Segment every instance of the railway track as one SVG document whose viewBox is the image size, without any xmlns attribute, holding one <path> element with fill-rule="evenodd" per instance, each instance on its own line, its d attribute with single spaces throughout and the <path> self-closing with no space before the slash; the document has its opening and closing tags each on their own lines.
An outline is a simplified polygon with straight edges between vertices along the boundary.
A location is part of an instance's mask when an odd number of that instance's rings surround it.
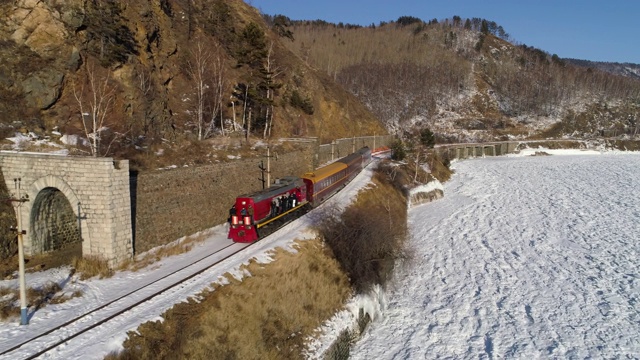
<svg viewBox="0 0 640 360">
<path fill-rule="evenodd" d="M 83 314 L 54 327 L 32 336 L 9 348 L 0 352 L 0 359 L 33 359 L 43 355 L 67 343 L 73 339 L 89 332 L 111 321 L 128 312 L 132 311 L 144 304 L 161 297 L 182 286 L 190 280 L 201 275 L 211 268 L 234 255 L 252 244 L 242 244 L 232 243 L 202 257 L 196 261 L 177 269 L 163 277 L 133 290 Z"/>
<path fill-rule="evenodd" d="M 239 243 L 230 243 L 212 253 L 206 255 L 191 263 L 171 272 L 163 277 L 139 287 L 63 323 L 29 337 L 5 350 L 0 350 L 0 360 L 7 359 L 33 359 L 43 356 L 57 348 L 80 336 L 109 322 L 128 312 L 134 311 L 138 307 L 146 303 L 159 298 L 165 293 L 179 287 L 193 278 L 202 274 L 211 268 L 257 242 L 245 244 Z M 289 214 L 265 226 L 260 229 L 260 238 L 263 239 L 312 210 L 310 206 L 305 206 L 297 211 Z M 223 254 L 217 261 L 211 262 L 211 258 Z M 198 270 L 192 269 L 204 263 Z"/>
<path fill-rule="evenodd" d="M 63 352 L 54 352 L 58 349 L 66 347 L 71 340 L 88 334 L 106 324 L 116 320 L 120 317 L 160 298 L 186 284 L 189 280 L 203 275 L 210 269 L 248 247 L 261 242 L 260 241 L 252 243 L 231 243 L 184 266 L 167 274 L 161 278 L 141 286 L 65 322 L 44 330 L 36 335 L 32 335 L 7 349 L 0 350 L 0 359 L 32 359 L 40 357 L 58 358 L 64 356 Z M 306 214 L 312 210 L 311 206 L 306 206 L 277 220 L 259 230 L 260 239 L 264 239 L 281 228 Z M 210 284 L 214 278 L 208 278 Z M 154 307 L 153 303 L 149 305 L 150 309 Z M 128 328 L 120 331 L 124 334 Z M 218 257 L 215 261 L 210 259 Z"/>
</svg>

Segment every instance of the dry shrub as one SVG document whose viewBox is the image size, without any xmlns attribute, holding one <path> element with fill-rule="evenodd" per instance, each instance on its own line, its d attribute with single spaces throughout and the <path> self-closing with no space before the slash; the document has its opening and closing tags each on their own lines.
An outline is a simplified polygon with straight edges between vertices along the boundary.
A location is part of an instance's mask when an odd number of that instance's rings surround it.
<svg viewBox="0 0 640 360">
<path fill-rule="evenodd" d="M 113 269 L 110 268 L 107 260 L 103 259 L 102 257 L 93 255 L 94 256 L 85 256 L 81 258 L 75 257 L 72 261 L 72 266 L 79 275 L 81 280 L 88 279 L 97 276 L 100 278 L 104 278 L 111 277 L 114 273 Z"/>
<path fill-rule="evenodd" d="M 356 202 L 345 210 L 342 214 L 329 214 L 319 227 L 319 231 L 333 252 L 340 265 L 350 278 L 352 284 L 357 291 L 364 292 L 376 284 L 384 284 L 390 274 L 396 260 L 404 256 L 403 245 L 406 235 L 406 201 L 401 192 L 394 188 L 390 183 L 386 174 L 378 173 L 373 179 L 377 189 L 365 190 L 359 194 Z"/>
<path fill-rule="evenodd" d="M 26 289 L 27 304 L 30 311 L 35 311 L 43 307 L 47 304 L 60 304 L 72 298 L 81 296 L 83 292 L 77 291 L 69 295 L 61 294 L 62 289 L 58 283 L 50 281 L 42 287 Z M 20 315 L 19 293 L 19 289 L 4 288 L 0 288 L 0 319 L 3 320 L 12 317 L 16 317 Z"/>
<path fill-rule="evenodd" d="M 616 149 L 628 151 L 640 151 L 640 141 L 636 140 L 612 140 L 607 143 L 607 146 L 610 146 Z"/>
<path fill-rule="evenodd" d="M 406 197 L 408 194 L 408 190 L 414 187 L 428 182 L 433 180 L 433 176 L 425 171 L 422 166 L 416 166 L 415 162 L 409 163 L 398 163 L 386 160 L 379 163 L 376 172 L 379 176 L 384 176 L 386 181 L 396 189 L 402 192 Z"/>
<path fill-rule="evenodd" d="M 130 332 L 122 353 L 109 355 L 107 359 L 147 359 L 170 358 L 209 359 L 289 359 L 302 358 L 303 342 L 322 322 L 332 316 L 342 305 L 351 293 L 348 281 L 335 260 L 319 239 L 296 243 L 298 253 L 292 253 L 280 249 L 275 252 L 273 262 L 266 264 L 251 262 L 245 269 L 253 275 L 239 281 L 228 275 L 229 285 L 216 287 L 214 291 L 206 291 L 198 296 L 199 301 L 192 300 L 176 305 L 165 313 L 163 322 L 149 322 L 142 325 L 134 332 Z"/>
<path fill-rule="evenodd" d="M 428 154 L 427 161 L 431 170 L 431 175 L 441 182 L 444 183 L 450 179 L 453 173 L 449 167 L 450 165 L 450 159 L 441 156 L 435 151 Z"/>
<path fill-rule="evenodd" d="M 27 300 L 29 307 L 38 310 L 51 300 L 56 294 L 62 290 L 59 284 L 55 282 L 50 281 L 43 286 L 39 288 L 28 288 L 26 292 Z"/>
<path fill-rule="evenodd" d="M 19 298 L 19 294 L 18 290 L 2 287 L 0 290 L 0 321 L 20 314 L 19 309 L 15 304 L 17 298 Z"/>
<path fill-rule="evenodd" d="M 546 152 L 542 151 L 537 151 L 531 156 L 550 156 L 550 154 Z"/>
<path fill-rule="evenodd" d="M 60 304 L 65 302 L 73 298 L 80 297 L 83 295 L 83 291 L 77 290 L 70 294 L 64 294 L 55 296 L 49 300 L 50 305 L 51 304 Z"/>
</svg>

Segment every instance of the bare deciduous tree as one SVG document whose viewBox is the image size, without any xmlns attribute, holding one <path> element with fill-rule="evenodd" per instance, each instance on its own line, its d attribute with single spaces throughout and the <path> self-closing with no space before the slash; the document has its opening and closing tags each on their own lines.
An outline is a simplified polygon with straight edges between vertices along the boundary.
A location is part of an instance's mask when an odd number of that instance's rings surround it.
<svg viewBox="0 0 640 360">
<path fill-rule="evenodd" d="M 114 102 L 116 86 L 112 82 L 108 71 L 102 76 L 97 74 L 98 71 L 93 64 L 87 64 L 85 68 L 85 75 L 80 84 L 76 84 L 72 87 L 74 97 L 78 105 L 78 109 L 82 120 L 82 126 L 86 137 L 89 141 L 90 154 L 95 157 L 106 155 L 109 151 L 108 147 L 103 153 L 101 148 L 102 132 L 106 130 L 107 122 L 107 117 Z"/>
<path fill-rule="evenodd" d="M 222 104 L 225 91 L 227 86 L 226 77 L 226 64 L 223 55 L 223 50 L 219 44 L 211 45 L 212 49 L 205 48 L 204 42 L 200 39 L 197 41 L 195 50 L 191 51 L 191 56 L 187 63 L 187 71 L 195 86 L 195 90 L 194 109 L 193 113 L 195 120 L 198 140 L 202 140 L 208 137 L 214 129 L 216 117 L 220 116 L 220 125 L 222 133 L 224 134 L 224 126 L 222 112 Z"/>
<path fill-rule="evenodd" d="M 263 138 L 268 138 L 271 134 L 271 130 L 273 123 L 273 101 L 274 93 L 276 86 L 274 83 L 276 77 L 282 73 L 281 69 L 275 65 L 275 62 L 272 56 L 273 54 L 273 42 L 271 42 L 267 53 L 266 61 L 265 65 L 266 81 L 267 82 L 266 89 L 266 98 L 268 103 L 266 113 L 265 128 L 264 126 Z"/>
<path fill-rule="evenodd" d="M 197 131 L 198 140 L 203 140 L 205 133 L 205 106 L 206 94 L 209 88 L 206 82 L 206 78 L 211 59 L 211 53 L 204 48 L 204 45 L 200 39 L 196 43 L 196 49 L 191 51 L 191 57 L 187 63 L 187 70 L 195 86 L 195 107 L 194 114 Z"/>
<path fill-rule="evenodd" d="M 210 125 L 207 129 L 207 136 L 214 127 L 216 116 L 219 116 L 220 122 L 220 127 L 221 135 L 225 136 L 224 119 L 222 113 L 224 95 L 227 87 L 226 70 L 226 64 L 223 55 L 223 48 L 217 43 L 213 45 L 213 56 L 210 72 L 212 93 L 213 93 L 211 100 L 210 112 Z"/>
</svg>

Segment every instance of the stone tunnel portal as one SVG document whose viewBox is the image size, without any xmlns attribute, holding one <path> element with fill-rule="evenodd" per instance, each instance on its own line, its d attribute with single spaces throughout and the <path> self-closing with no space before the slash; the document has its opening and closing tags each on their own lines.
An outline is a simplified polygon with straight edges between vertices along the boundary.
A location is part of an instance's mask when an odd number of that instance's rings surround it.
<svg viewBox="0 0 640 360">
<path fill-rule="evenodd" d="M 79 228 L 78 219 L 73 210 L 72 206 L 66 196 L 59 189 L 52 187 L 46 187 L 40 191 L 33 201 L 29 222 L 32 242 L 32 250 L 34 254 L 43 253 L 62 250 L 71 251 L 79 257 L 82 257 L 82 246 L 81 229 Z"/>
</svg>

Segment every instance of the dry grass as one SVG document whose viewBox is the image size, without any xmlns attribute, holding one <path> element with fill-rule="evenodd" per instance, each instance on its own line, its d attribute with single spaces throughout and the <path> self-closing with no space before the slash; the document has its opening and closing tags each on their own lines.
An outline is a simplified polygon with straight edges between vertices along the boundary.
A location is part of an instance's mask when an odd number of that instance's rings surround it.
<svg viewBox="0 0 640 360">
<path fill-rule="evenodd" d="M 54 282 L 50 282 L 39 288 L 28 288 L 26 291 L 28 311 L 35 311 L 43 307 L 48 304 L 58 304 L 63 303 L 75 297 L 82 296 L 82 292 L 76 291 L 71 294 L 64 294 L 59 284 Z M 0 288 L 0 320 L 5 320 L 11 318 L 20 316 L 19 289 L 4 288 Z"/>
<path fill-rule="evenodd" d="M 79 242 L 66 246 L 62 249 L 46 253 L 25 257 L 25 270 L 27 273 L 47 270 L 47 269 L 56 268 L 67 265 L 71 265 L 71 259 L 82 257 L 82 243 Z M 10 257 L 0 260 L 0 276 L 5 279 L 9 279 L 17 277 L 18 265 L 18 256 L 16 250 L 16 254 Z"/>
<path fill-rule="evenodd" d="M 85 280 L 97 276 L 100 278 L 106 278 L 111 277 L 114 273 L 113 269 L 110 268 L 108 262 L 101 257 L 93 255 L 95 256 L 85 256 L 81 258 L 77 257 L 73 259 L 72 266 L 79 275 L 80 279 Z"/>
<path fill-rule="evenodd" d="M 302 358 L 303 342 L 323 321 L 332 316 L 350 295 L 350 288 L 347 279 L 320 240 L 296 243 L 298 254 L 278 249 L 273 256 L 276 260 L 267 264 L 250 263 L 245 269 L 253 275 L 239 282 L 228 275 L 230 285 L 219 286 L 198 296 L 199 301 L 192 300 L 187 303 L 178 304 L 164 314 L 164 322 L 149 322 L 142 325 L 134 332 L 130 332 L 122 353 L 109 355 L 108 359 L 147 359 L 170 358 L 209 359 L 292 359 Z"/>
<path fill-rule="evenodd" d="M 121 156 L 129 159 L 131 169 L 137 171 L 152 170 L 177 165 L 187 165 L 192 166 L 233 161 L 238 158 L 246 159 L 251 158 L 263 158 L 265 151 L 263 145 L 257 146 L 259 139 L 251 137 L 249 143 L 239 134 L 231 134 L 224 137 L 220 136 L 200 141 L 192 141 L 179 144 L 155 144 L 141 150 L 123 149 Z M 274 153 L 283 153 L 297 150 L 302 147 L 298 144 L 286 142 L 282 143 L 274 143 L 268 144 Z"/>
<path fill-rule="evenodd" d="M 613 140 L 608 143 L 608 146 L 610 146 L 617 149 L 627 151 L 640 151 L 640 141 L 634 140 Z"/>
<path fill-rule="evenodd" d="M 441 182 L 443 183 L 449 180 L 453 173 L 449 167 L 450 161 L 449 159 L 440 157 L 437 152 L 434 151 L 428 155 L 428 161 L 431 171 L 431 175 Z"/>
</svg>

